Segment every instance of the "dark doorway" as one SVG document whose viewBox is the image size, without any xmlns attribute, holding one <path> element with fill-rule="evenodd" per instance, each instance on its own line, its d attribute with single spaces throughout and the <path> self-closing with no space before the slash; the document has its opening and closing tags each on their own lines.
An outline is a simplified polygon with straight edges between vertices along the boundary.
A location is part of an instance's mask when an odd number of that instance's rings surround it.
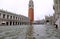
<svg viewBox="0 0 60 39">
<path fill-rule="evenodd" d="M 19 26 L 19 21 L 18 24 Z"/>
<path fill-rule="evenodd" d="M 6 22 L 6 25 L 8 25 L 8 22 Z"/>
<path fill-rule="evenodd" d="M 46 22 L 49 22 L 49 20 L 46 20 Z"/>
<path fill-rule="evenodd" d="M 10 22 L 10 25 L 12 25 L 12 22 Z"/>
<path fill-rule="evenodd" d="M 14 21 L 13 24 L 14 26 Z"/>
<path fill-rule="evenodd" d="M 17 21 L 16 24 L 17 26 Z"/>
</svg>

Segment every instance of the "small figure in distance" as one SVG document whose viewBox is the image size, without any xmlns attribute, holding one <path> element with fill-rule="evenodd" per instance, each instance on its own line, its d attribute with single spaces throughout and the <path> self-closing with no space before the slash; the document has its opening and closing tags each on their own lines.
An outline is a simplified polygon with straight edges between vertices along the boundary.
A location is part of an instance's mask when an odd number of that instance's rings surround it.
<svg viewBox="0 0 60 39">
<path fill-rule="evenodd" d="M 57 30 L 58 26 L 56 23 L 56 28 Z"/>
<path fill-rule="evenodd" d="M 56 24 L 54 24 L 56 29 L 58 29 L 58 25 Z"/>
</svg>

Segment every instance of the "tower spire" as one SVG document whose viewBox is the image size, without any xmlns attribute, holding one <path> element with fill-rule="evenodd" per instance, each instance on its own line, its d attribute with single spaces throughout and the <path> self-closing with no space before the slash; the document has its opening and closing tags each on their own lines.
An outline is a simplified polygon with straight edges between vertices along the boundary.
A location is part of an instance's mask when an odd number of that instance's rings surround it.
<svg viewBox="0 0 60 39">
<path fill-rule="evenodd" d="M 33 0 L 30 0 L 29 3 L 29 8 L 34 8 Z"/>
</svg>

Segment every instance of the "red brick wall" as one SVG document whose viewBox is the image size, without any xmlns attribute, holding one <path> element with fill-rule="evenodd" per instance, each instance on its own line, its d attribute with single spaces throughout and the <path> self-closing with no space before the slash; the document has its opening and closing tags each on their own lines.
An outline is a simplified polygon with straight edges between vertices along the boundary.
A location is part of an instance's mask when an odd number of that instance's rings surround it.
<svg viewBox="0 0 60 39">
<path fill-rule="evenodd" d="M 34 21 L 34 12 L 33 8 L 29 8 L 29 12 L 28 15 L 31 23 L 32 22 Z"/>
</svg>

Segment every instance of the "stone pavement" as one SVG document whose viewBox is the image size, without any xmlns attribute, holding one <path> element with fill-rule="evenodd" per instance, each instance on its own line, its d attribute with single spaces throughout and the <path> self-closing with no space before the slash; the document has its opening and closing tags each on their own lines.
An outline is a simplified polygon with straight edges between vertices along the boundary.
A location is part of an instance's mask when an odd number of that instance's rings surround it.
<svg viewBox="0 0 60 39">
<path fill-rule="evenodd" d="M 54 26 L 50 25 L 33 25 L 33 30 L 32 28 L 31 34 L 30 32 L 27 36 L 27 39 L 60 39 L 60 30 L 56 29 Z M 30 34 L 32 35 L 29 35 Z"/>
</svg>

